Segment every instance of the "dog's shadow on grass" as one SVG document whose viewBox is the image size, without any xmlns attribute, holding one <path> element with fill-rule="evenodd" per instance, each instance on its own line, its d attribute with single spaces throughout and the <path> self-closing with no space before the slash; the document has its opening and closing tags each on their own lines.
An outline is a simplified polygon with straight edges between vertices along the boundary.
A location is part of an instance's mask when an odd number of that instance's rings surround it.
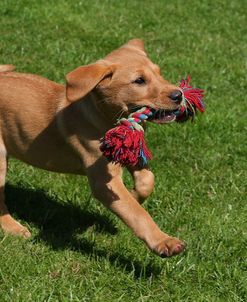
<svg viewBox="0 0 247 302">
<path fill-rule="evenodd" d="M 43 241 L 54 249 L 61 249 L 70 248 L 81 252 L 81 253 L 90 255 L 94 254 L 103 258 L 107 257 L 112 264 L 120 267 L 128 272 L 133 272 L 136 278 L 144 277 L 156 276 L 160 274 L 161 268 L 151 263 L 145 264 L 119 253 L 113 253 L 109 256 L 103 249 L 97 249 L 92 241 L 85 239 L 78 239 L 75 234 L 87 232 L 88 228 L 94 227 L 92 231 L 106 233 L 113 235 L 117 233 L 117 229 L 108 217 L 99 213 L 94 213 L 86 208 L 80 208 L 73 204 L 59 202 L 55 199 L 50 197 L 42 190 L 33 190 L 7 184 L 5 190 L 7 203 L 10 213 L 14 213 L 17 219 L 20 219 L 28 223 L 36 225 L 40 230 L 37 239 Z"/>
</svg>

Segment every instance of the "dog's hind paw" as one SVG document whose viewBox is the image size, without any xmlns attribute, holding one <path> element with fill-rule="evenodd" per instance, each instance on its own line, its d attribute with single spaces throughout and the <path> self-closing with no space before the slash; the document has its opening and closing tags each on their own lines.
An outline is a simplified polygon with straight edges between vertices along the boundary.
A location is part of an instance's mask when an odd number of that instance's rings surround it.
<svg viewBox="0 0 247 302">
<path fill-rule="evenodd" d="M 22 237 L 26 239 L 30 238 L 31 236 L 31 234 L 27 228 L 22 225 L 14 219 L 8 214 L 7 214 L 0 217 L 0 225 L 4 233 Z"/>
</svg>

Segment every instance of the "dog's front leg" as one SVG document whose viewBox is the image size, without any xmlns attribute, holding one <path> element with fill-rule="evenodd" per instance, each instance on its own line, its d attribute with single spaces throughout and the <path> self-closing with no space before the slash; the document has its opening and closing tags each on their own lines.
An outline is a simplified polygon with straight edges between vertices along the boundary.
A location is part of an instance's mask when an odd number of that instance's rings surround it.
<svg viewBox="0 0 247 302">
<path fill-rule="evenodd" d="M 135 235 L 146 243 L 150 250 L 162 257 L 176 255 L 184 250 L 184 244 L 178 239 L 170 236 L 161 231 L 151 217 L 125 187 L 122 181 L 121 174 L 121 169 L 115 165 L 116 166 L 109 164 L 106 166 L 98 164 L 93 168 L 91 167 L 88 172 L 89 179 L 93 194 L 99 200 L 108 208 L 112 210 L 115 214 L 121 218 L 127 226 L 131 228 Z"/>
<path fill-rule="evenodd" d="M 148 167 L 140 168 L 132 167 L 128 167 L 128 171 L 131 173 L 134 183 L 134 187 L 132 191 L 131 192 L 132 196 L 141 204 L 143 203 L 145 199 L 149 197 L 149 196 L 152 192 L 154 188 L 154 176 L 150 169 Z"/>
</svg>

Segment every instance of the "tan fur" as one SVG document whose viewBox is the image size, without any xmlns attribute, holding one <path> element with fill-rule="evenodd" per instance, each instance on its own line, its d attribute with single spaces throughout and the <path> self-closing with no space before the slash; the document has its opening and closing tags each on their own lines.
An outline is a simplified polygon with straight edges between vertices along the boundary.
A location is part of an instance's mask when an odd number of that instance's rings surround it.
<svg viewBox="0 0 247 302">
<path fill-rule="evenodd" d="M 120 217 L 147 246 L 158 255 L 169 256 L 180 253 L 184 248 L 184 244 L 179 240 L 166 234 L 160 230 L 148 213 L 139 204 L 152 193 L 154 182 L 153 173 L 147 168 L 129 168 L 135 184 L 131 193 L 127 190 L 122 181 L 122 170 L 120 166 L 109 163 L 102 155 L 99 149 L 99 141 L 106 131 L 113 127 L 117 119 L 121 116 L 127 116 L 133 106 L 144 105 L 159 109 L 175 109 L 179 106 L 169 98 L 171 92 L 179 88 L 165 81 L 160 75 L 158 66 L 152 63 L 147 56 L 142 41 L 136 39 L 130 41 L 126 44 L 95 63 L 77 68 L 66 76 L 66 86 L 51 81 L 36 75 L 13 72 L 11 65 L 0 65 L 0 122 L 0 224 L 3 230 L 8 233 L 30 237 L 30 232 L 12 218 L 8 212 L 4 199 L 4 188 L 7 165 L 7 156 L 12 156 L 34 166 L 55 172 L 81 174 L 87 176 L 94 196 Z M 142 75 L 146 80 L 146 85 L 138 85 L 132 82 Z"/>
<path fill-rule="evenodd" d="M 6 72 L 13 71 L 15 68 L 15 66 L 13 65 L 8 64 L 10 65 L 0 65 L 0 72 Z"/>
</svg>

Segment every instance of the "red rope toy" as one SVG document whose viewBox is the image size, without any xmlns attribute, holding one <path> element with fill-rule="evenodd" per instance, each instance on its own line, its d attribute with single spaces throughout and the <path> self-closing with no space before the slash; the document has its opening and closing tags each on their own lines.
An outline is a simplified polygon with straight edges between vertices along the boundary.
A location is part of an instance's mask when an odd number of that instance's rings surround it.
<svg viewBox="0 0 247 302">
<path fill-rule="evenodd" d="M 144 138 L 144 131 L 140 123 L 147 119 L 152 120 L 157 112 L 157 110 L 147 107 L 142 107 L 141 109 L 129 115 L 129 117 L 118 120 L 117 125 L 115 128 L 109 130 L 101 140 L 100 150 L 107 159 L 112 162 L 121 164 L 123 166 L 145 166 L 152 157 L 151 153 L 146 146 Z M 205 106 L 203 101 L 204 91 L 198 88 L 193 88 L 190 84 L 190 76 L 188 76 L 186 81 L 184 78 L 179 85 L 183 93 L 183 100 L 179 109 L 175 112 L 172 113 L 176 115 L 175 121 L 179 122 L 183 122 L 189 119 L 193 119 L 197 111 L 204 112 L 205 110 Z"/>
</svg>

